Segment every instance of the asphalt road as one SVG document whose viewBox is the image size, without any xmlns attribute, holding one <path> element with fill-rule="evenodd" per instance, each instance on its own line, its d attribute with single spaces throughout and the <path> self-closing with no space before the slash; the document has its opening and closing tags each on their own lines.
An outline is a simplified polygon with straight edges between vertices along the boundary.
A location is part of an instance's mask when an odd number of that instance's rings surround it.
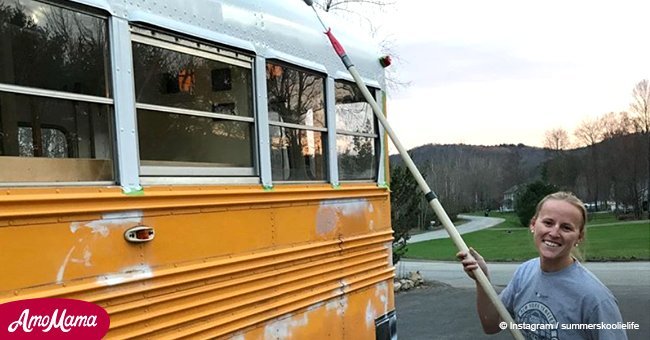
<svg viewBox="0 0 650 340">
<path fill-rule="evenodd" d="M 496 335 L 485 335 L 482 331 L 476 312 L 475 305 L 476 294 L 473 281 L 466 277 L 459 263 L 449 262 L 421 262 L 405 261 L 398 264 L 397 273 L 419 270 L 429 284 L 424 288 L 419 288 L 406 292 L 396 293 L 396 304 L 398 320 L 398 337 L 402 339 L 513 339 L 508 331 L 503 331 Z M 629 339 L 650 340 L 650 262 L 621 262 L 619 263 L 586 263 L 587 267 L 606 284 L 617 298 L 624 321 L 633 321 L 639 324 L 639 330 L 628 330 Z M 496 264 L 489 264 L 490 275 L 498 292 L 507 284 L 517 264 Z"/>
</svg>

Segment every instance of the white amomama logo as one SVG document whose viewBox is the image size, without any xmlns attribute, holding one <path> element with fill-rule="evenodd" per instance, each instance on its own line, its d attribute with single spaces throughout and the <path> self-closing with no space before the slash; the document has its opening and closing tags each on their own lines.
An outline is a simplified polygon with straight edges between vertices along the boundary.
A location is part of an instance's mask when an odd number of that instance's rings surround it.
<svg viewBox="0 0 650 340">
<path fill-rule="evenodd" d="M 30 309 L 25 309 L 17 320 L 8 325 L 8 332 L 13 333 L 20 328 L 27 333 L 32 332 L 36 328 L 42 328 L 42 332 L 48 332 L 53 329 L 58 329 L 65 333 L 69 332 L 72 328 L 79 327 L 97 327 L 97 315 L 66 315 L 68 311 L 64 308 L 59 316 L 59 309 L 55 309 L 51 315 L 30 315 Z"/>
</svg>

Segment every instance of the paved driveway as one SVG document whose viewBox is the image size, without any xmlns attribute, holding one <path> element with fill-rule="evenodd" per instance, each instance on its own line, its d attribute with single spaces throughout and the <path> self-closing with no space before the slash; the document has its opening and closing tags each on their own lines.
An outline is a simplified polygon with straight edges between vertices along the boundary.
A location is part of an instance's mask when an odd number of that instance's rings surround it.
<svg viewBox="0 0 650 340">
<path fill-rule="evenodd" d="M 474 282 L 465 275 L 459 263 L 453 262 L 401 261 L 398 265 L 398 272 L 419 270 L 425 279 L 431 283 L 428 287 L 396 294 L 396 301 L 398 320 L 398 334 L 401 339 L 511 339 L 509 331 L 490 336 L 483 334 L 476 312 L 475 305 L 476 296 Z M 634 321 L 640 325 L 639 331 L 628 331 L 629 339 L 650 340 L 650 262 L 622 262 L 594 263 L 590 262 L 585 264 L 597 277 L 607 285 L 617 298 L 624 321 Z M 490 275 L 497 290 L 500 291 L 506 285 L 518 264 L 506 263 L 489 263 Z"/>
<path fill-rule="evenodd" d="M 650 295 L 650 262 L 587 262 L 582 264 L 598 277 L 607 286 L 613 285 L 647 287 Z M 426 281 L 438 281 L 456 287 L 474 287 L 474 281 L 467 277 L 462 269 L 462 265 L 458 262 L 401 260 L 396 267 L 396 272 L 399 277 L 403 273 L 419 271 Z M 519 263 L 488 263 L 488 267 L 492 283 L 496 286 L 505 286 L 510 280 Z"/>
<path fill-rule="evenodd" d="M 460 225 L 456 228 L 460 235 L 467 233 L 476 231 L 494 226 L 506 220 L 502 218 L 462 215 L 458 215 L 458 217 L 470 221 Z M 411 236 L 408 243 L 413 243 L 436 239 L 447 238 L 449 237 L 445 229 L 441 229 Z"/>
</svg>

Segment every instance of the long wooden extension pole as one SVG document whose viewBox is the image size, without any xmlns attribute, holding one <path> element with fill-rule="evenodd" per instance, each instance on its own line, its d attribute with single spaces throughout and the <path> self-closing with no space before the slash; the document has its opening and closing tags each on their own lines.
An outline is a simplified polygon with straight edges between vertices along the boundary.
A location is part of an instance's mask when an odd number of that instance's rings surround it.
<svg viewBox="0 0 650 340">
<path fill-rule="evenodd" d="M 303 1 L 314 10 L 330 41 L 334 49 L 347 69 L 351 74 L 366 100 L 371 106 L 375 115 L 381 124 L 395 146 L 398 150 L 400 155 L 418 184 L 429 204 L 442 223 L 445 229 L 454 243 L 458 250 L 465 252 L 471 257 L 468 247 L 460 235 L 439 201 L 436 194 L 430 188 L 403 146 L 383 114 L 379 106 L 373 97 L 343 48 L 327 26 L 323 22 L 313 6 L 313 1 L 305 0 Z M 502 320 L 507 322 L 508 326 L 515 323 L 513 319 L 499 298 L 496 292 L 485 274 L 479 267 L 472 271 L 475 277 L 497 310 Z M 525 340 L 520 331 L 516 328 L 508 327 L 516 340 Z"/>
</svg>

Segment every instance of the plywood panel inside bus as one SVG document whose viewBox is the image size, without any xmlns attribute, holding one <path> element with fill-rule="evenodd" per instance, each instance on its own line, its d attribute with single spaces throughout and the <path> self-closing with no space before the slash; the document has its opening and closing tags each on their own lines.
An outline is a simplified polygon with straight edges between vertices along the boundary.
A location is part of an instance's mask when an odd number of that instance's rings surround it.
<svg viewBox="0 0 650 340">
<path fill-rule="evenodd" d="M 92 181 L 111 181 L 113 178 L 113 170 L 112 161 L 108 160 L 100 159 L 60 158 L 20 157 L 0 156 L 0 182 L 69 182 Z"/>
</svg>

